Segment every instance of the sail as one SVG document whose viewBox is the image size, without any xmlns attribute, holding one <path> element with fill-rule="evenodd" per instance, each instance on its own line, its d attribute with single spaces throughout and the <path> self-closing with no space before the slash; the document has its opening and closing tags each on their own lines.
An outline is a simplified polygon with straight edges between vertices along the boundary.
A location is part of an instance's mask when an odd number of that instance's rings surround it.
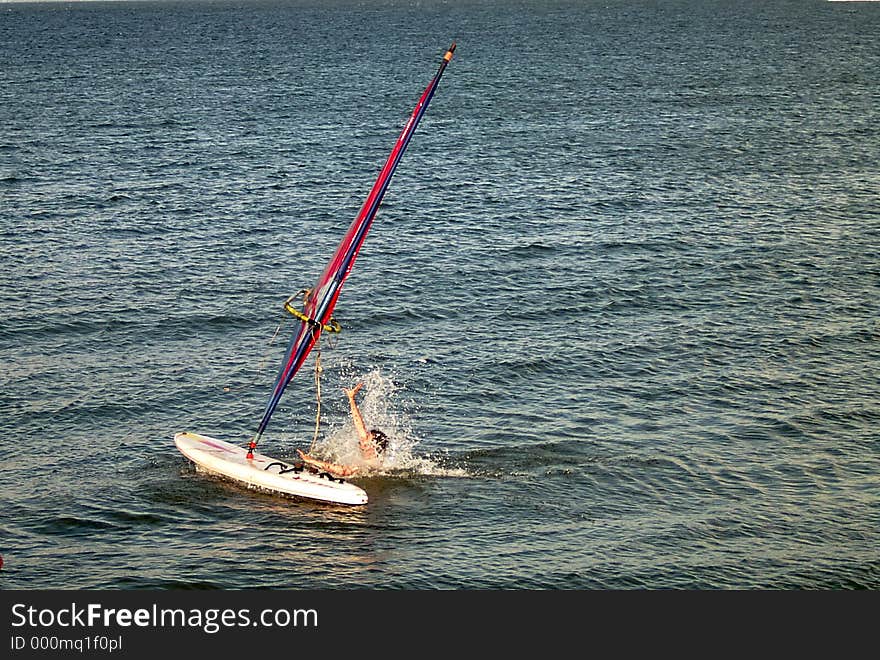
<svg viewBox="0 0 880 660">
<path fill-rule="evenodd" d="M 349 274 L 390 182 L 391 178 L 432 98 L 447 64 L 451 60 L 455 47 L 454 42 L 445 54 L 435 75 L 424 91 L 402 131 L 358 214 L 347 231 L 323 273 L 305 300 L 303 311 L 308 320 L 303 322 L 289 344 L 270 397 L 254 438 L 251 442 L 252 449 L 267 426 L 287 386 L 304 362 L 317 341 L 324 327 L 329 321 L 344 282 Z"/>
</svg>

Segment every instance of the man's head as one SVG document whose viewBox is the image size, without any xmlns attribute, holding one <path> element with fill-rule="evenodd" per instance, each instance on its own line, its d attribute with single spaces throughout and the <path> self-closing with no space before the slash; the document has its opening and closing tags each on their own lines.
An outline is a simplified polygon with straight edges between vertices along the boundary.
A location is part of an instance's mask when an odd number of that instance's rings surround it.
<svg viewBox="0 0 880 660">
<path fill-rule="evenodd" d="M 374 428 L 371 432 L 371 438 L 378 454 L 382 454 L 386 450 L 388 443 L 388 439 L 386 435 L 381 431 Z"/>
</svg>

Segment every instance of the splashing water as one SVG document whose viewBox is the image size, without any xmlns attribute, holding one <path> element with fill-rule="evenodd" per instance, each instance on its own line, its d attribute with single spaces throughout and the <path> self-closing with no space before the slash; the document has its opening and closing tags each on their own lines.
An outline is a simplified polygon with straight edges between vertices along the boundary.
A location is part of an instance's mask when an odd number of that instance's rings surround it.
<svg viewBox="0 0 880 660">
<path fill-rule="evenodd" d="M 339 384 L 338 391 L 343 387 L 353 387 L 358 381 L 364 384 L 357 397 L 357 403 L 367 429 L 382 431 L 389 440 L 380 469 L 371 470 L 372 474 L 385 475 L 468 476 L 463 469 L 444 467 L 438 459 L 421 456 L 416 453 L 419 440 L 413 430 L 410 417 L 397 403 L 396 394 L 402 389 L 389 377 L 384 375 L 376 368 L 363 375 L 356 375 L 343 368 L 338 376 Z M 313 453 L 318 457 L 341 464 L 363 466 L 364 462 L 358 446 L 358 434 L 350 413 L 344 417 L 334 416 L 328 423 L 324 436 L 315 445 Z"/>
</svg>

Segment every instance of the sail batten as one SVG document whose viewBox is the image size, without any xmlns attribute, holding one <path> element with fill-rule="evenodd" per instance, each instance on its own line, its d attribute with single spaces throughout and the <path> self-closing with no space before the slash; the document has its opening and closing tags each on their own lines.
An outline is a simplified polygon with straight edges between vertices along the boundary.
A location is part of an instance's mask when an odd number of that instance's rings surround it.
<svg viewBox="0 0 880 660">
<path fill-rule="evenodd" d="M 314 288 L 304 301 L 303 312 L 310 321 L 303 321 L 288 347 L 264 413 L 251 444 L 252 449 L 265 430 L 288 384 L 303 364 L 319 338 L 325 324 L 329 321 L 342 287 L 351 270 L 397 167 L 413 135 L 433 96 L 442 75 L 455 50 L 454 42 L 446 52 L 436 73 L 422 94 L 357 215 L 348 229 Z"/>
</svg>

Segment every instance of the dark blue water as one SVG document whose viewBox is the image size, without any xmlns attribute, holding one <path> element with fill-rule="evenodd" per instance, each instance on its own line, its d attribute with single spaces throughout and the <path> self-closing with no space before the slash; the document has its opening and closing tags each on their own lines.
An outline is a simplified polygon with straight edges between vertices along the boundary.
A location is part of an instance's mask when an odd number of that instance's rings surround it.
<svg viewBox="0 0 880 660">
<path fill-rule="evenodd" d="M 0 400 L 3 588 L 880 588 L 880 59 L 879 3 L 671 1 L 335 2 L 0 4 Z M 372 500 L 363 509 L 338 508 L 251 493 L 197 474 L 173 446 L 173 433 L 188 430 L 246 443 L 262 414 L 291 323 L 273 339 L 285 297 L 313 283 L 359 206 L 444 50 L 455 39 L 459 48 L 396 176 L 336 310 L 344 333 L 323 347 L 321 451 L 331 452 L 354 440 L 340 386 L 366 380 L 365 416 L 390 432 L 398 461 L 386 473 L 358 480 Z M 285 458 L 312 441 L 316 401 L 310 361 L 289 389 L 260 448 Z"/>
</svg>

